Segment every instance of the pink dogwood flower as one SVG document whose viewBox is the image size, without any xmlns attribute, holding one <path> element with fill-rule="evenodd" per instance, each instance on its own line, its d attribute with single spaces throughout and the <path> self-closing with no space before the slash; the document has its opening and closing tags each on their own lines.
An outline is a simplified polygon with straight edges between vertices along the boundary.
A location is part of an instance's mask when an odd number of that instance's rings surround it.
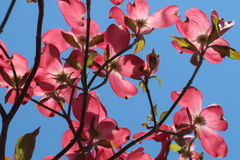
<svg viewBox="0 0 240 160">
<path fill-rule="evenodd" d="M 138 78 L 142 76 L 143 74 L 143 69 L 145 64 L 143 60 L 135 55 L 131 54 L 128 55 L 120 56 L 115 59 L 110 63 L 108 67 L 109 69 L 109 81 L 111 86 L 113 90 L 119 97 L 126 98 L 126 99 L 134 95 L 138 92 L 137 88 L 130 82 L 122 77 L 123 76 L 131 78 Z M 119 52 L 127 47 L 129 43 L 130 39 L 130 35 L 126 27 L 122 26 L 121 25 L 117 26 L 115 24 L 111 24 L 107 29 L 105 33 L 104 40 L 105 44 L 109 46 L 109 58 L 113 57 L 114 56 Z M 104 61 L 104 57 L 99 55 L 99 56 L 95 58 L 96 62 L 100 65 L 102 65 Z"/>
<path fill-rule="evenodd" d="M 190 53 L 194 53 L 198 52 L 200 53 L 206 50 L 204 54 L 204 58 L 208 61 L 212 63 L 217 63 L 221 62 L 224 57 L 224 56 L 215 51 L 212 47 L 208 47 L 212 45 L 229 46 L 229 43 L 224 39 L 220 37 L 223 33 L 224 33 L 234 25 L 234 21 L 226 22 L 222 19 L 220 19 L 217 25 L 219 26 L 219 35 L 212 41 L 210 36 L 214 30 L 214 24 L 211 25 L 211 24 L 206 14 L 199 9 L 195 8 L 193 8 L 186 11 L 185 16 L 187 17 L 186 21 L 180 20 L 177 21 L 176 25 L 178 30 L 189 42 L 193 44 L 196 48 L 192 50 L 188 48 L 181 48 L 175 40 L 172 43 L 175 48 L 180 52 Z M 214 9 L 212 12 L 212 22 L 215 15 L 218 19 L 218 14 Z"/>
<path fill-rule="evenodd" d="M 87 21 L 84 17 L 84 16 L 86 12 L 86 8 L 83 2 L 78 0 L 72 0 L 66 1 L 58 0 L 58 4 L 61 11 L 63 15 L 65 20 L 72 29 L 70 30 L 72 31 L 67 31 L 58 28 L 49 30 L 43 35 L 42 40 L 44 44 L 52 44 L 56 46 L 59 49 L 60 53 L 61 53 L 72 46 L 80 49 L 83 51 L 85 50 L 86 36 L 86 27 Z M 90 40 L 94 38 L 96 36 L 102 33 L 98 33 L 100 27 L 95 21 L 91 20 L 90 23 L 90 29 L 91 27 L 90 34 Z M 67 42 L 65 38 L 64 39 L 64 35 L 71 39 Z"/>
<path fill-rule="evenodd" d="M 174 116 L 174 124 L 178 130 L 182 123 L 186 123 L 193 127 L 194 127 L 194 131 L 200 140 L 200 142 L 203 147 L 207 152 L 209 154 L 214 157 L 226 157 L 228 150 L 226 143 L 222 136 L 214 130 L 224 131 L 227 129 L 228 125 L 227 121 L 223 117 L 224 113 L 220 105 L 214 104 L 210 105 L 204 109 L 202 109 L 202 101 L 203 97 L 201 91 L 191 86 L 186 92 L 178 104 L 183 107 L 180 111 L 176 112 Z M 171 97 L 174 102 L 179 97 L 180 93 L 176 91 L 172 91 Z"/>
<path fill-rule="evenodd" d="M 154 15 L 149 16 L 150 7 L 147 1 L 145 0 L 134 0 L 134 3 L 128 2 L 127 7 L 128 17 L 135 23 L 136 27 L 135 29 L 136 33 L 145 33 L 147 34 L 153 30 L 151 29 L 158 28 L 162 28 L 170 26 L 176 22 L 180 17 L 181 16 L 177 15 L 178 11 L 178 6 L 174 5 L 168 6 L 157 11 L 153 14 Z M 115 19 L 119 24 L 123 25 L 124 23 L 124 15 L 122 11 L 122 10 L 117 7 L 113 7 L 110 11 L 110 17 Z"/>
</svg>

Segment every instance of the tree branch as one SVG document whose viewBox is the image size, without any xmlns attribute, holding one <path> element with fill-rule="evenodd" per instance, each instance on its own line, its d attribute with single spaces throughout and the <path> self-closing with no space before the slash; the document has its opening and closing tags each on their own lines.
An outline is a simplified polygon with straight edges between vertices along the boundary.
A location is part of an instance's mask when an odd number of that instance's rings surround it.
<svg viewBox="0 0 240 160">
<path fill-rule="evenodd" d="M 16 1 L 17 0 L 12 0 L 12 1 L 5 16 L 0 27 L 0 35 L 3 31 L 3 29 L 5 25 L 8 20 L 9 17 L 11 13 L 13 8 Z"/>
</svg>

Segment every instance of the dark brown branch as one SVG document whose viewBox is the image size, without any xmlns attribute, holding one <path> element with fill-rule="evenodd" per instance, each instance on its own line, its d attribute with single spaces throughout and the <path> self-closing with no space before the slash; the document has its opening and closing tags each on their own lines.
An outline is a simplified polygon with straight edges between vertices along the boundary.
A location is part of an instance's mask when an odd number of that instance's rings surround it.
<svg viewBox="0 0 240 160">
<path fill-rule="evenodd" d="M 40 63 L 41 51 L 41 38 L 42 26 L 44 11 L 44 4 L 43 0 L 38 0 L 38 5 L 39 11 L 37 28 L 36 43 L 36 56 L 34 65 L 32 70 L 25 84 L 21 93 L 18 98 L 13 105 L 10 111 L 2 120 L 2 128 L 0 140 L 0 159 L 5 159 L 5 149 L 7 137 L 8 128 L 11 121 L 18 110 L 24 98 L 27 93 L 28 88 L 29 88 L 32 81 L 36 73 Z"/>
<path fill-rule="evenodd" d="M 12 1 L 5 16 L 0 27 L 0 35 L 2 33 L 5 25 L 8 20 L 9 17 L 11 13 L 13 8 L 16 1 L 17 0 L 12 0 Z"/>
</svg>

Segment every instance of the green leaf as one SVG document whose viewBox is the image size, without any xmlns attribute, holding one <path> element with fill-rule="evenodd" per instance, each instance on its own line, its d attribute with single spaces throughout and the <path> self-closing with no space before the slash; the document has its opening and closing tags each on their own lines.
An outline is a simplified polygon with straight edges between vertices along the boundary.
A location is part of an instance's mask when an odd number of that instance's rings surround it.
<svg viewBox="0 0 240 160">
<path fill-rule="evenodd" d="M 211 45 L 213 46 L 209 46 L 211 47 L 217 52 L 224 56 L 226 56 L 236 60 L 240 60 L 240 52 L 239 52 L 232 48 L 228 46 L 223 46 L 215 45 Z"/>
<path fill-rule="evenodd" d="M 82 68 L 81 64 L 76 60 L 71 58 L 64 59 L 63 57 L 63 60 L 67 61 L 71 67 L 77 70 L 81 70 Z"/>
<path fill-rule="evenodd" d="M 73 36 L 69 34 L 62 32 L 61 32 L 63 37 L 68 44 L 69 42 L 69 46 L 70 45 L 73 47 L 80 48 L 80 45 L 79 47 L 78 42 L 77 44 Z"/>
<path fill-rule="evenodd" d="M 164 118 L 168 111 L 163 111 L 160 115 L 159 121 L 160 121 Z"/>
<path fill-rule="evenodd" d="M 152 76 L 149 78 L 155 78 L 158 82 L 160 86 L 161 88 L 162 86 L 162 82 L 160 78 L 156 76 Z"/>
<path fill-rule="evenodd" d="M 102 35 L 98 35 L 93 38 L 90 42 L 89 45 L 90 47 L 102 42 L 104 42 L 104 34 L 100 34 Z"/>
<path fill-rule="evenodd" d="M 174 152 L 178 152 L 182 149 L 179 145 L 175 144 L 171 144 L 170 146 L 170 150 L 171 148 Z"/>
<path fill-rule="evenodd" d="M 153 115 L 151 110 L 150 113 L 152 116 L 157 116 L 158 112 L 157 111 L 157 104 L 153 106 L 153 109 L 154 115 Z"/>
<path fill-rule="evenodd" d="M 144 83 L 143 82 L 142 80 L 139 84 L 139 87 L 141 87 L 144 93 L 145 91 L 146 93 L 146 88 Z"/>
<path fill-rule="evenodd" d="M 181 37 L 171 36 L 177 43 L 179 47 L 187 49 L 194 51 L 198 51 L 198 49 L 190 42 L 185 38 Z"/>
<path fill-rule="evenodd" d="M 212 30 L 210 35 L 209 36 L 207 44 L 213 43 L 212 42 L 220 37 L 219 21 L 219 19 L 216 15 L 212 15 Z"/>
<path fill-rule="evenodd" d="M 38 128 L 34 131 L 32 133 L 28 133 L 24 135 L 19 138 L 16 145 L 15 146 L 15 159 L 18 160 L 30 160 L 31 158 L 35 147 L 36 137 L 39 133 L 39 131 L 40 127 Z"/>
<path fill-rule="evenodd" d="M 90 53 L 88 56 L 87 63 L 87 67 L 93 64 L 93 61 L 96 56 L 96 54 L 94 53 Z"/>
<path fill-rule="evenodd" d="M 199 57 L 198 53 L 194 53 L 191 58 L 190 61 L 190 63 L 194 65 L 196 67 L 198 65 Z"/>
<path fill-rule="evenodd" d="M 136 44 L 135 43 L 136 47 L 134 51 L 134 55 L 135 54 L 144 49 L 145 45 L 145 40 L 143 36 L 141 35 L 140 39 Z"/>
<path fill-rule="evenodd" d="M 154 49 L 153 49 L 151 54 L 150 55 L 149 64 L 150 62 L 150 72 L 151 72 L 156 68 L 158 63 L 158 59 L 159 55 L 156 54 Z"/>
<path fill-rule="evenodd" d="M 136 32 L 136 25 L 135 24 L 129 17 L 125 16 L 124 17 L 124 21 L 125 25 L 131 29 L 135 34 Z"/>
</svg>

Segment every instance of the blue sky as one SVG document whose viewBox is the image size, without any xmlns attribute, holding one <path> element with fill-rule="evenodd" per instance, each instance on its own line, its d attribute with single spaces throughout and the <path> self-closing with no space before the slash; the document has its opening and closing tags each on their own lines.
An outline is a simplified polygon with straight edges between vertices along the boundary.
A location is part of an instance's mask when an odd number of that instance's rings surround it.
<svg viewBox="0 0 240 160">
<path fill-rule="evenodd" d="M 228 155 L 225 159 L 239 159 L 238 146 L 239 123 L 240 121 L 240 105 L 239 98 L 240 82 L 239 70 L 240 62 L 229 58 L 225 58 L 222 63 L 214 64 L 204 61 L 203 65 L 192 85 L 202 91 L 204 97 L 203 102 L 203 108 L 214 103 L 220 104 L 224 110 L 225 114 L 225 118 L 229 124 L 228 130 L 221 133 L 228 145 L 229 150 Z M 173 103 L 170 97 L 170 93 L 174 90 L 180 91 L 184 87 L 195 68 L 189 62 L 191 55 L 187 54 L 180 54 L 172 47 L 170 35 L 181 36 L 174 25 L 167 28 L 154 30 L 152 34 L 145 36 L 147 44 L 144 51 L 137 54 L 142 58 L 145 59 L 146 54 L 150 53 L 153 47 L 160 56 L 160 64 L 158 72 L 156 74 L 163 81 L 163 86 L 160 88 L 156 80 L 150 80 L 150 86 L 151 92 L 154 104 L 158 104 L 158 109 L 159 113 L 168 109 Z M 34 154 L 32 159 L 41 159 L 46 156 L 52 154 L 56 154 L 61 148 L 61 138 L 67 127 L 66 122 L 59 117 L 47 118 L 40 114 L 33 103 L 29 103 L 20 108 L 10 127 L 7 145 L 7 156 L 13 157 L 15 143 L 21 135 L 31 132 L 41 125 L 40 133 L 37 138 L 37 142 Z M 9 53 L 17 52 L 28 58 L 29 62 L 29 68 L 32 67 L 35 51 L 35 42 L 37 15 L 37 4 L 31 3 L 27 4 L 24 0 L 17 2 L 8 22 L 0 38 L 7 46 Z M 120 98 L 115 95 L 107 83 L 103 88 L 96 90 L 108 111 L 108 116 L 116 120 L 120 127 L 127 127 L 131 129 L 132 134 L 145 130 L 141 125 L 150 111 L 146 94 L 142 92 L 140 88 L 137 95 L 126 100 Z M 179 12 L 181 19 L 185 20 L 184 14 L 187 9 L 196 8 L 203 10 L 206 14 L 210 15 L 212 9 L 217 10 L 220 16 L 225 18 L 225 20 L 236 20 L 236 25 L 223 36 L 230 44 L 235 49 L 240 50 L 239 43 L 239 35 L 240 22 L 239 18 L 240 12 L 238 4 L 239 2 L 235 0 L 228 1 L 208 0 L 197 1 L 187 0 L 182 1 L 170 0 L 167 1 L 150 1 L 151 10 L 151 14 L 164 7 L 170 5 L 175 4 L 179 6 Z M 50 29 L 59 28 L 71 30 L 64 20 L 58 8 L 57 1 L 53 1 L 46 0 L 45 5 L 45 11 L 43 27 L 43 33 Z M 107 0 L 103 0 L 100 2 L 92 1 L 92 19 L 101 25 L 101 31 L 106 29 L 108 25 L 116 21 L 108 19 L 108 12 L 112 4 Z M 129 151 L 139 146 L 145 146 L 145 153 L 150 153 L 153 157 L 157 155 L 160 150 L 160 143 L 145 141 L 140 145 L 134 146 Z M 5 13 L 10 2 L 5 0 L 0 7 L 0 22 Z M 4 104 L 5 87 L 0 90 L 2 97 L 0 97 L 0 102 Z M 169 159 L 176 159 L 178 154 L 170 152 Z M 165 124 L 172 124 L 172 116 L 170 116 Z M 215 159 L 205 153 L 205 159 L 211 160 Z M 198 145 L 196 150 L 200 152 L 203 150 L 198 142 Z M 7 104 L 3 106 L 8 110 L 11 105 Z M 126 2 L 120 6 L 126 9 Z M 66 58 L 69 52 L 61 54 Z M 182 107 L 178 106 L 175 110 L 176 112 Z M 134 53 L 131 49 L 127 54 Z M 138 81 L 131 81 L 137 85 Z"/>
</svg>

